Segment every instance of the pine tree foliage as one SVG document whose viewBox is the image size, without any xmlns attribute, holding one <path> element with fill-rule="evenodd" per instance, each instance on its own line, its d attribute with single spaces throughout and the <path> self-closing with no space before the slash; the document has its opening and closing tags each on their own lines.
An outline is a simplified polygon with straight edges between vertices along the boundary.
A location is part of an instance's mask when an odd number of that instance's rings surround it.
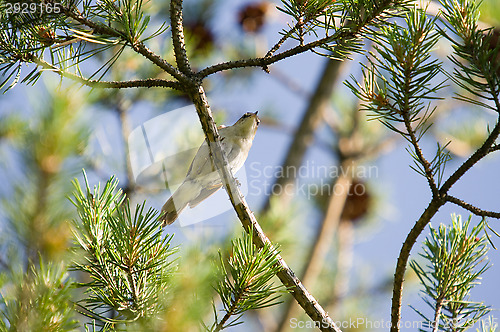
<svg viewBox="0 0 500 332">
<path fill-rule="evenodd" d="M 72 302 L 72 282 L 68 277 L 68 273 L 64 263 L 47 263 L 40 259 L 38 267 L 32 264 L 30 270 L 24 274 L 15 271 L 9 279 L 15 283 L 0 285 L 2 290 L 0 301 L 0 331 L 74 331 L 78 326 L 75 316 L 74 306 Z"/>
<path fill-rule="evenodd" d="M 434 317 L 429 317 L 417 311 L 424 319 L 424 325 L 429 328 L 421 331 L 464 331 L 474 325 L 477 321 L 488 313 L 490 309 L 482 303 L 470 301 L 470 290 L 480 282 L 481 276 L 489 267 L 487 260 L 488 246 L 488 241 L 485 235 L 481 235 L 484 224 L 475 225 L 469 232 L 472 217 L 463 223 L 460 216 L 453 215 L 452 224 L 448 226 L 441 224 L 437 230 L 430 225 L 430 234 L 423 243 L 423 253 L 419 253 L 425 266 L 415 260 L 411 261 L 410 265 L 424 287 L 423 293 L 425 302 L 433 309 Z"/>
<path fill-rule="evenodd" d="M 117 190 L 118 181 L 112 177 L 102 189 L 97 185 L 92 191 L 85 176 L 85 193 L 81 188 L 77 180 L 74 184 L 76 191 L 72 200 L 78 210 L 81 221 L 75 222 L 75 238 L 85 253 L 84 260 L 74 265 L 74 270 L 88 273 L 92 281 L 79 285 L 84 287 L 88 296 L 81 301 L 82 311 L 94 319 L 112 326 L 123 322 L 155 317 L 165 310 L 163 298 L 168 290 L 169 278 L 175 267 L 170 256 L 177 250 L 169 245 L 173 236 L 162 236 L 161 224 L 157 219 L 158 213 L 152 209 L 144 212 L 144 204 L 140 205 L 132 212 L 128 202 L 124 200 L 121 190 Z M 113 310 L 119 315 L 111 319 L 105 315 Z"/>
<path fill-rule="evenodd" d="M 443 14 L 443 21 L 447 29 L 440 29 L 441 35 L 451 41 L 455 54 L 449 57 L 455 67 L 454 73 L 450 76 L 457 85 L 469 93 L 469 95 L 459 94 L 458 99 L 500 112 L 500 60 L 498 56 L 500 49 L 500 43 L 498 43 L 498 32 L 492 28 L 482 29 L 478 28 L 479 10 L 479 3 L 465 0 L 441 0 L 444 9 Z M 452 38 L 450 32 L 456 34 L 459 38 Z"/>
<path fill-rule="evenodd" d="M 260 249 L 256 248 L 252 241 L 252 234 L 244 233 L 242 237 L 232 241 L 232 254 L 227 261 L 227 267 L 224 259 L 220 253 L 220 267 L 223 278 L 215 288 L 220 298 L 223 308 L 224 316 L 220 318 L 217 313 L 215 304 L 213 305 L 215 320 L 213 324 L 210 328 L 206 327 L 209 331 L 219 331 L 226 328 L 243 323 L 240 320 L 244 312 L 251 310 L 262 309 L 279 303 L 278 298 L 283 290 L 283 286 L 274 286 L 270 281 L 274 277 L 281 267 L 277 263 L 277 256 L 279 252 L 270 244 Z"/>
<path fill-rule="evenodd" d="M 364 110 L 369 111 L 374 119 L 379 119 L 386 127 L 402 136 L 414 147 L 408 150 L 412 156 L 415 164 L 412 168 L 425 177 L 432 179 L 437 178 L 437 186 L 441 182 L 445 166 L 450 157 L 444 146 L 438 144 L 436 154 L 427 166 L 420 151 L 415 147 L 427 131 L 431 124 L 429 120 L 436 109 L 430 102 L 439 98 L 437 93 L 443 88 L 443 81 L 436 76 L 441 73 L 442 67 L 440 61 L 432 56 L 432 52 L 440 36 L 435 28 L 436 18 L 429 19 L 424 10 L 414 7 L 405 15 L 405 25 L 391 24 L 372 34 L 372 38 L 375 42 L 374 48 L 376 52 L 369 57 L 369 64 L 364 66 L 363 83 L 359 83 L 352 77 L 355 83 L 347 82 L 348 87 L 364 102 Z"/>
</svg>

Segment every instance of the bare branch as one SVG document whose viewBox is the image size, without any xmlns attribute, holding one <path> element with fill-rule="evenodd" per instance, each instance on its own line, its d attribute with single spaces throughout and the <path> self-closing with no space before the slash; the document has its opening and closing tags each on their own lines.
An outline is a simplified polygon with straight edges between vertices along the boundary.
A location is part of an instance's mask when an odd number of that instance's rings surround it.
<svg viewBox="0 0 500 332">
<path fill-rule="evenodd" d="M 489 153 L 500 133 L 500 118 L 499 118 L 494 128 L 488 137 L 480 147 L 450 176 L 440 189 L 440 194 L 445 195 L 452 186 L 471 168 L 479 161 L 483 158 Z"/>
<path fill-rule="evenodd" d="M 269 57 L 252 58 L 250 59 L 232 61 L 220 63 L 206 68 L 197 73 L 198 78 L 204 78 L 215 73 L 222 71 L 236 68 L 255 67 L 260 67 L 265 68 L 269 65 L 279 61 L 286 58 L 299 54 L 317 47 L 331 41 L 332 35 L 309 43 L 304 45 L 300 45 L 288 50 Z"/>
<path fill-rule="evenodd" d="M 66 71 L 32 55 L 33 54 L 25 55 L 25 59 L 42 67 L 44 70 L 51 71 L 62 76 L 87 86 L 95 88 L 115 88 L 117 89 L 147 87 L 145 88 L 158 87 L 170 88 L 180 90 L 181 86 L 178 82 L 161 79 L 142 79 L 126 81 L 108 81 L 92 80 Z"/>
<path fill-rule="evenodd" d="M 401 317 L 401 306 L 404 276 L 411 250 L 417 239 L 431 219 L 445 202 L 434 196 L 428 206 L 415 224 L 406 238 L 401 249 L 397 262 L 394 278 L 392 303 L 391 312 L 391 332 L 399 332 L 399 325 Z"/>
<path fill-rule="evenodd" d="M 484 210 L 481 209 L 460 199 L 450 195 L 446 195 L 445 197 L 446 201 L 453 203 L 469 211 L 478 216 L 485 217 L 490 217 L 500 219 L 500 212 L 496 212 Z"/>
<path fill-rule="evenodd" d="M 184 36 L 183 28 L 182 7 L 182 0 L 170 0 L 170 15 L 172 27 L 172 39 L 174 51 L 175 56 L 177 65 L 181 72 L 188 76 L 192 74 L 190 66 L 186 52 Z"/>
<path fill-rule="evenodd" d="M 267 243 L 271 243 L 258 223 L 253 213 L 248 206 L 245 199 L 236 185 L 234 177 L 222 152 L 220 141 L 220 137 L 207 100 L 203 87 L 199 86 L 196 91 L 191 91 L 190 96 L 194 103 L 204 131 L 213 160 L 218 170 L 225 188 L 232 204 L 245 230 L 248 232 L 252 230 L 254 244 L 260 249 Z M 291 292 L 291 293 L 307 314 L 317 323 L 319 328 L 323 331 L 341 331 L 330 317 L 319 304 L 316 300 L 307 290 L 286 263 L 280 255 L 278 255 L 278 263 L 282 268 L 277 275 L 280 280 Z"/>
</svg>

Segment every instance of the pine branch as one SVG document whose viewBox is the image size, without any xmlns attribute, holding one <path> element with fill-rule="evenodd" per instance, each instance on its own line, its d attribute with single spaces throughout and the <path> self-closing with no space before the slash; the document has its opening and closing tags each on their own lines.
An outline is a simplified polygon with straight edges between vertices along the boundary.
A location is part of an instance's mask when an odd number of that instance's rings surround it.
<svg viewBox="0 0 500 332">
<path fill-rule="evenodd" d="M 326 37 L 319 40 L 314 41 L 304 45 L 300 45 L 288 50 L 269 57 L 252 58 L 250 59 L 231 61 L 225 62 L 210 66 L 198 72 L 196 75 L 201 79 L 218 72 L 237 68 L 256 67 L 260 67 L 265 68 L 269 65 L 284 59 L 310 50 L 316 47 L 320 46 L 329 41 L 333 37 Z"/>
<path fill-rule="evenodd" d="M 446 181 L 439 190 L 441 195 L 446 194 L 453 185 L 469 170 L 478 162 L 491 152 L 489 151 L 493 146 L 496 140 L 500 134 L 500 116 L 494 128 L 479 149 L 474 152 Z M 500 107 L 499 110 L 500 113 Z"/>
<path fill-rule="evenodd" d="M 67 16 L 92 29 L 95 33 L 112 36 L 119 38 L 130 43 L 131 47 L 138 53 L 142 55 L 151 61 L 156 65 L 177 79 L 181 82 L 185 81 L 184 75 L 166 61 L 146 47 L 143 42 L 133 41 L 129 41 L 126 35 L 112 28 L 88 19 L 76 10 L 76 12 L 67 7 L 60 5 L 62 10 Z"/>
<path fill-rule="evenodd" d="M 266 245 L 262 248 L 258 249 L 253 242 L 251 234 L 244 233 L 243 237 L 232 241 L 232 252 L 227 261 L 227 267 L 220 252 L 219 251 L 220 263 L 220 269 L 223 275 L 215 289 L 220 297 L 225 315 L 219 320 L 214 310 L 214 316 L 215 320 L 210 331 L 219 331 L 226 328 L 240 324 L 239 320 L 245 312 L 269 307 L 278 304 L 278 300 L 282 292 L 287 292 L 282 285 L 274 286 L 271 281 L 279 271 L 281 267 L 277 262 L 277 256 L 278 252 L 274 246 L 270 245 Z M 237 316 L 230 322 L 228 320 L 233 316 Z"/>
<path fill-rule="evenodd" d="M 233 206 L 244 228 L 247 232 L 253 234 L 253 242 L 259 248 L 263 248 L 266 244 L 272 245 L 260 226 L 245 200 L 239 189 L 235 184 L 236 182 L 221 148 L 220 141 L 220 137 L 214 120 L 204 91 L 202 87 L 198 85 L 197 90 L 190 92 L 190 97 L 194 103 L 204 132 L 207 140 L 211 155 Z M 280 280 L 284 284 L 304 310 L 319 326 L 322 331 L 341 331 L 335 324 L 331 317 L 325 311 L 303 285 L 286 263 L 280 255 L 277 255 L 278 263 L 281 267 L 281 271 L 277 275 Z"/>
<path fill-rule="evenodd" d="M 447 194 L 450 188 L 468 171 L 479 161 L 489 153 L 500 133 L 500 122 L 498 119 L 496 125 L 479 149 L 474 152 L 444 183 L 439 189 L 438 196 L 434 195 L 428 207 L 411 230 L 402 246 L 396 267 L 391 312 L 391 332 L 399 331 L 398 323 L 400 322 L 401 308 L 401 298 L 406 266 L 410 252 L 418 237 L 424 229 L 426 225 L 445 202 L 450 200 Z M 455 44 L 455 52 L 458 56 L 471 61 L 474 65 L 471 70 L 465 62 L 452 58 L 453 63 L 467 74 L 455 70 L 455 83 L 480 97 L 486 98 L 478 91 L 482 89 L 487 90 L 493 95 L 490 99 L 494 101 L 498 113 L 500 108 L 493 77 L 494 73 L 487 70 L 492 65 L 480 60 L 475 56 L 476 52 L 488 52 L 477 48 L 462 45 L 455 41 L 451 41 Z M 465 7 L 454 7 L 458 2 L 441 1 L 446 10 L 445 17 L 450 26 L 454 25 L 463 31 L 471 32 L 472 36 L 466 37 L 466 43 L 474 42 L 474 38 L 484 39 L 482 33 L 478 35 L 476 21 L 478 16 L 476 12 L 477 8 L 475 4 L 471 3 Z M 455 203 L 472 212 L 486 213 L 490 212 L 478 209 L 467 203 L 463 204 L 460 200 L 451 197 L 451 202 Z M 475 81 L 472 76 L 482 77 L 487 81 L 487 85 Z M 474 52 L 472 56 L 466 52 Z M 468 25 L 465 29 L 461 24 Z M 490 57 L 487 61 L 492 61 Z"/>
<path fill-rule="evenodd" d="M 410 253 L 417 239 L 435 214 L 444 203 L 436 197 L 433 198 L 427 207 L 413 227 L 407 236 L 400 251 L 397 263 L 394 277 L 392 302 L 391 313 L 391 332 L 399 332 L 399 325 L 401 318 L 401 306 L 404 276 Z"/>
<path fill-rule="evenodd" d="M 451 197 L 447 195 L 448 190 L 474 165 L 480 160 L 487 155 L 490 148 L 493 144 L 500 133 L 500 122 L 497 122 L 495 127 L 481 147 L 458 168 L 445 182 L 439 190 L 439 195 L 433 197 L 427 208 L 416 223 L 406 238 L 399 255 L 396 268 L 393 289 L 393 293 L 391 313 L 391 332 L 395 332 L 399 331 L 398 325 L 401 318 L 401 303 L 404 278 L 406 267 L 410 254 L 411 250 L 417 239 L 431 219 L 437 212 L 440 207 L 445 204 L 447 197 Z M 452 198 L 450 201 L 460 206 L 459 200 L 456 201 Z M 467 205 L 461 205 L 464 208 L 471 207 Z M 476 211 L 483 212 L 481 209 Z"/>
<path fill-rule="evenodd" d="M 383 0 L 378 3 L 372 3 L 373 9 L 368 15 L 360 15 L 358 25 L 345 26 L 338 29 L 332 34 L 306 44 L 300 44 L 292 48 L 277 54 L 273 55 L 273 50 L 277 49 L 281 46 L 280 42 L 284 42 L 286 35 L 280 39 L 276 45 L 272 47 L 270 51 L 264 57 L 254 58 L 244 60 L 230 61 L 210 66 L 197 73 L 197 77 L 201 79 L 218 72 L 231 69 L 250 67 L 262 67 L 265 71 L 267 66 L 284 59 L 319 47 L 324 47 L 330 49 L 338 48 L 338 54 L 346 53 L 350 50 L 350 46 L 345 46 L 350 42 L 360 37 L 368 30 L 370 25 L 377 25 L 384 15 L 388 14 L 389 11 L 399 7 L 404 7 L 408 1 L 402 0 L 397 1 Z M 300 24 L 295 27 L 300 27 Z"/>
<path fill-rule="evenodd" d="M 186 51 L 183 27 L 182 8 L 182 0 L 170 0 L 170 15 L 172 27 L 172 41 L 177 65 L 182 73 L 188 76 L 190 76 L 192 73 Z"/>
<path fill-rule="evenodd" d="M 126 81 L 105 81 L 88 79 L 81 76 L 61 69 L 31 54 L 26 54 L 25 56 L 26 60 L 40 66 L 45 70 L 50 71 L 84 85 L 95 88 L 115 88 L 117 89 L 147 87 L 145 88 L 159 87 L 170 88 L 180 90 L 181 88 L 178 82 L 161 79 L 142 79 Z"/>
<path fill-rule="evenodd" d="M 498 212 L 483 210 L 473 205 L 453 196 L 447 194 L 444 199 L 449 202 L 453 203 L 469 211 L 478 216 L 485 217 L 490 217 L 500 219 L 500 212 Z"/>
<path fill-rule="evenodd" d="M 485 224 L 481 223 L 468 231 L 472 218 L 463 223 L 460 216 L 452 215 L 452 225 L 447 226 L 442 223 L 436 230 L 430 225 L 430 235 L 423 241 L 423 250 L 419 255 L 424 259 L 425 265 L 414 260 L 409 264 L 422 284 L 423 301 L 432 308 L 434 315 L 430 317 L 414 308 L 413 309 L 424 319 L 423 323 L 432 328 L 432 332 L 443 331 L 465 331 L 477 322 L 480 318 L 488 313 L 490 309 L 482 303 L 470 301 L 470 294 L 473 287 L 478 284 L 483 274 L 489 267 L 486 255 L 489 249 L 487 245 L 488 235 L 480 235 L 484 230 Z"/>
</svg>

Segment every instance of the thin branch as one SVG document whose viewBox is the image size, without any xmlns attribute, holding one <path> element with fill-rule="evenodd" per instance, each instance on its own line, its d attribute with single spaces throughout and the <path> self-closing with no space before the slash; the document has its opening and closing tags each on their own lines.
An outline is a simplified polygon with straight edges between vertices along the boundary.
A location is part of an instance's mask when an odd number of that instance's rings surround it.
<svg viewBox="0 0 500 332">
<path fill-rule="evenodd" d="M 156 54 L 141 42 L 133 45 L 132 44 L 132 48 L 138 53 L 142 55 L 148 59 L 160 68 L 164 70 L 178 80 L 183 84 L 187 82 L 187 78 L 180 71 L 174 67 L 160 56 Z"/>
<path fill-rule="evenodd" d="M 28 61 L 42 67 L 44 70 L 51 71 L 62 76 L 87 86 L 95 88 L 115 88 L 117 89 L 147 87 L 145 88 L 159 87 L 170 88 L 180 90 L 181 86 L 178 82 L 161 79 L 142 79 L 126 81 L 104 81 L 87 79 L 79 75 L 68 72 L 45 61 L 31 54 L 28 54 L 23 57 Z"/>
<path fill-rule="evenodd" d="M 445 198 L 446 201 L 453 203 L 469 211 L 478 216 L 485 217 L 490 217 L 500 219 L 500 212 L 498 212 L 483 210 L 479 208 L 460 199 L 450 195 L 446 195 Z"/>
<path fill-rule="evenodd" d="M 221 148 L 220 139 L 205 93 L 202 86 L 198 86 L 197 89 L 190 92 L 190 96 L 195 105 L 199 117 L 207 140 L 211 155 L 220 175 L 231 202 L 245 230 L 248 232 L 252 231 L 254 244 L 259 248 L 263 248 L 266 243 L 272 245 L 270 240 L 267 237 L 258 223 L 253 213 L 248 206 L 245 199 L 238 188 L 235 184 L 236 182 Z M 319 304 L 316 300 L 307 290 L 278 253 L 277 260 L 282 269 L 277 274 L 278 277 L 291 293 L 304 310 L 316 323 L 321 331 L 332 331 L 341 332 L 332 319 Z"/>
<path fill-rule="evenodd" d="M 429 185 L 433 195 L 434 196 L 440 195 L 436 184 L 434 178 L 432 171 L 430 162 L 425 158 L 419 144 L 418 145 L 418 140 L 413 129 L 411 125 L 411 120 L 410 120 L 408 111 L 404 111 L 403 114 L 404 123 L 409 137 L 412 144 L 417 157 L 420 162 L 424 168 L 425 174 Z"/>
<path fill-rule="evenodd" d="M 292 29 L 291 29 L 285 34 L 282 37 L 266 54 L 265 57 L 269 57 L 273 55 L 283 44 L 287 39 L 291 37 L 291 36 L 298 28 L 300 24 L 298 21 Z"/>
<path fill-rule="evenodd" d="M 190 66 L 186 52 L 184 36 L 183 28 L 182 7 L 182 0 L 170 0 L 170 14 L 172 29 L 172 38 L 174 53 L 176 60 L 177 65 L 181 72 L 188 76 L 192 74 Z"/>
<path fill-rule="evenodd" d="M 401 306 L 404 276 L 411 250 L 417 239 L 431 219 L 437 212 L 444 203 L 444 201 L 435 196 L 431 201 L 428 206 L 422 214 L 409 233 L 406 238 L 401 249 L 398 259 L 394 277 L 391 313 L 391 332 L 398 332 L 401 316 Z"/>
<path fill-rule="evenodd" d="M 439 330 L 439 322 L 443 305 L 444 299 L 439 298 L 436 304 L 435 309 L 435 313 L 434 317 L 433 328 L 432 332 L 438 332 Z"/>
<path fill-rule="evenodd" d="M 206 68 L 197 73 L 198 78 L 204 78 L 208 76 L 221 71 L 233 69 L 237 68 L 254 67 L 260 67 L 265 68 L 269 65 L 276 62 L 289 57 L 299 54 L 312 49 L 326 43 L 331 37 L 325 37 L 325 38 L 300 46 L 300 45 L 288 50 L 269 57 L 263 57 L 232 61 L 220 63 Z"/>
<path fill-rule="evenodd" d="M 440 195 L 432 172 L 432 167 L 429 161 L 425 158 L 421 149 L 419 145 L 418 140 L 416 136 L 415 131 L 412 126 L 412 121 L 410 118 L 410 109 L 409 100 L 408 96 L 411 95 L 411 81 L 414 76 L 414 69 L 410 67 L 405 69 L 404 77 L 405 77 L 404 87 L 405 97 L 405 105 L 403 110 L 398 110 L 402 116 L 406 130 L 410 139 L 411 144 L 412 144 L 417 157 L 424 169 L 427 180 L 431 190 L 434 197 Z"/>
<path fill-rule="evenodd" d="M 451 187 L 471 168 L 479 161 L 487 155 L 498 137 L 500 133 L 500 118 L 499 118 L 494 128 L 488 137 L 478 150 L 477 150 L 456 170 L 447 180 L 440 189 L 440 194 L 446 194 Z"/>
</svg>

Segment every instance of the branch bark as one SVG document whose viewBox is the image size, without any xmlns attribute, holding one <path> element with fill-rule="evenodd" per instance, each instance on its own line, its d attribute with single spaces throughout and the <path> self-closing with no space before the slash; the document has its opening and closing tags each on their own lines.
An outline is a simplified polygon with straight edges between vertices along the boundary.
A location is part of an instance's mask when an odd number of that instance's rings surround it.
<svg viewBox="0 0 500 332">
<path fill-rule="evenodd" d="M 111 88 L 115 89 L 132 88 L 147 87 L 145 88 L 158 87 L 170 88 L 180 90 L 181 86 L 178 82 L 161 79 L 142 79 L 126 81 L 110 81 L 92 80 L 63 70 L 31 54 L 25 55 L 25 57 L 31 62 L 41 67 L 47 71 L 51 71 L 58 74 L 63 77 L 67 78 L 84 85 L 94 88 Z"/>
<path fill-rule="evenodd" d="M 446 195 L 445 197 L 446 201 L 453 203 L 465 209 L 478 216 L 485 217 L 490 217 L 500 219 L 500 212 L 489 211 L 481 209 L 460 199 L 450 195 Z"/>
<path fill-rule="evenodd" d="M 426 226 L 444 203 L 436 197 L 434 197 L 413 227 L 404 242 L 398 258 L 394 278 L 393 295 L 392 299 L 391 318 L 391 332 L 399 332 L 399 325 L 401 317 L 401 309 L 402 293 L 405 273 L 407 264 L 411 250 L 417 239 Z"/>
<path fill-rule="evenodd" d="M 218 130 L 212 115 L 209 104 L 202 86 L 200 85 L 190 91 L 190 96 L 196 108 L 214 162 L 233 206 L 245 230 L 248 232 L 252 230 L 254 244 L 260 249 L 267 243 L 271 243 L 258 223 L 253 213 L 248 206 L 244 198 L 239 189 L 235 184 L 236 182 L 225 157 L 222 152 Z M 280 280 L 290 291 L 296 300 L 312 320 L 316 321 L 321 331 L 341 331 L 312 295 L 311 295 L 289 267 L 280 255 L 278 255 L 278 263 L 282 269 L 277 275 Z"/>
<path fill-rule="evenodd" d="M 181 72 L 189 77 L 192 73 L 186 51 L 185 44 L 184 34 L 183 29 L 182 6 L 182 0 L 170 0 L 170 15 L 172 27 L 172 40 L 175 58 L 176 58 L 176 62 Z"/>
</svg>

